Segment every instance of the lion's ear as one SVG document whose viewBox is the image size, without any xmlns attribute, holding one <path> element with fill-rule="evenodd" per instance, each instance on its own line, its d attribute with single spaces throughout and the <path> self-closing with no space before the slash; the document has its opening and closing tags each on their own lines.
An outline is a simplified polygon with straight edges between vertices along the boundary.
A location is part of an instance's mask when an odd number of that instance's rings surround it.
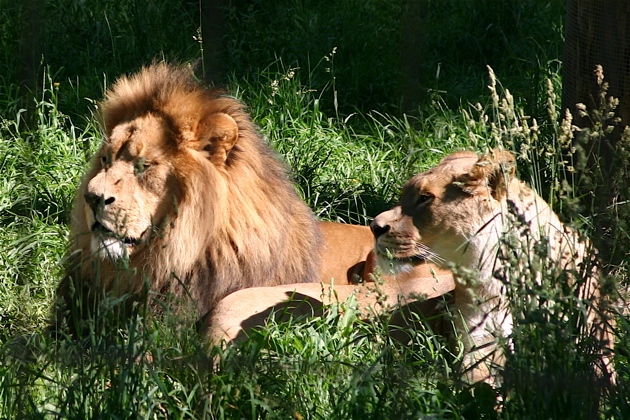
<svg viewBox="0 0 630 420">
<path fill-rule="evenodd" d="M 225 113 L 213 113 L 201 119 L 198 124 L 195 135 L 197 140 L 194 147 L 200 152 L 207 153 L 209 158 L 215 165 L 220 166 L 224 165 L 230 152 L 234 146 L 238 139 L 238 126 L 235 120 L 229 115 Z"/>
<path fill-rule="evenodd" d="M 494 199 L 499 200 L 507 193 L 507 186 L 514 175 L 516 170 L 516 164 L 514 156 L 510 152 L 496 148 L 495 149 L 479 158 L 478 162 L 474 165 L 469 174 L 465 175 L 464 187 L 464 191 L 474 194 L 476 189 L 481 188 L 487 188 Z"/>
</svg>

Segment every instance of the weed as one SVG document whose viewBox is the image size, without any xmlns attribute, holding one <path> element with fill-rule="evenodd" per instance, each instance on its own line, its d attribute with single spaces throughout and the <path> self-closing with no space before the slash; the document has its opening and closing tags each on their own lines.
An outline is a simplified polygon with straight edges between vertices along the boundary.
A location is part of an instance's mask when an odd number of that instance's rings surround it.
<svg viewBox="0 0 630 420">
<path fill-rule="evenodd" d="M 592 396 L 570 387 L 551 389 L 557 385 L 577 385 L 592 366 L 597 344 L 585 334 L 575 289 L 567 288 L 541 252 L 529 256 L 545 281 L 530 288 L 528 273 L 516 270 L 508 292 L 517 323 L 510 347 L 506 346 L 508 378 L 503 389 L 502 411 L 495 411 L 495 392 L 486 387 L 462 388 L 454 368 L 461 356 L 458 348 L 425 328 L 421 317 L 404 327 L 388 316 L 364 319 L 349 301 L 326 307 L 322 317 L 302 321 L 274 322 L 253 333 L 249 340 L 225 349 L 208 346 L 180 316 L 152 317 L 137 304 L 129 317 L 120 321 L 107 304 L 83 341 L 46 331 L 67 240 L 67 222 L 78 180 L 101 134 L 90 116 L 109 81 L 158 57 L 186 61 L 198 58 L 199 3 L 195 1 L 44 1 L 43 22 L 49 35 L 43 38 L 42 91 L 27 97 L 34 115 L 26 115 L 23 90 L 18 87 L 22 17 L 19 3 L 0 0 L 0 297 L 0 418 L 452 418 L 575 418 L 593 413 Z M 607 174 L 593 172 L 589 181 L 575 176 L 592 138 L 605 139 L 615 104 L 602 96 L 602 110 L 585 110 L 597 123 L 590 132 L 574 132 L 570 120 L 558 118 L 563 2 L 517 1 L 499 5 L 493 1 L 420 1 L 426 16 L 421 27 L 423 60 L 417 85 L 422 97 L 416 114 L 400 114 L 400 23 L 406 7 L 401 1 L 320 2 L 287 0 L 280 2 L 231 2 L 225 39 L 230 92 L 248 104 L 255 122 L 289 165 L 301 194 L 320 218 L 362 224 L 397 201 L 401 184 L 413 174 L 428 169 L 452 150 L 480 150 L 501 145 L 516 153 L 521 174 L 568 222 L 597 239 L 613 287 L 627 276 L 627 132 L 614 147 L 615 170 Z M 616 351 L 618 386 L 604 389 L 596 415 L 608 418 L 630 418 L 628 351 L 630 325 L 626 314 L 617 316 Z M 614 201 L 594 204 L 583 198 L 603 183 L 613 185 Z M 490 96 L 486 94 L 488 63 L 510 91 L 490 76 Z M 506 253 L 504 263 L 517 268 Z"/>
</svg>

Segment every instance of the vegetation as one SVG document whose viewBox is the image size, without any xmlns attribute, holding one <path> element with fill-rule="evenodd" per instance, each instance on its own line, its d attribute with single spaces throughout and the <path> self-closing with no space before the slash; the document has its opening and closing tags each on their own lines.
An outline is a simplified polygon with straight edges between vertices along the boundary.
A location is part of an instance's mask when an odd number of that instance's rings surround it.
<svg viewBox="0 0 630 420">
<path fill-rule="evenodd" d="M 617 385 L 606 387 L 600 396 L 581 379 L 594 346 L 571 320 L 579 319 L 571 290 L 538 290 L 548 300 L 545 306 L 517 285 L 511 288 L 518 320 L 513 347 L 506 347 L 511 377 L 496 391 L 482 385 L 469 390 L 450 367 L 458 362 L 460 347 L 420 327 L 406 331 L 408 340 L 400 341 L 389 317 L 361 319 L 351 301 L 327 308 L 323 317 L 296 323 L 271 324 L 237 347 L 208 349 L 183 318 L 155 319 L 139 307 L 121 328 L 110 328 L 108 313 L 88 337 L 80 341 L 62 334 L 40 334 L 46 328 L 67 242 L 67 222 L 75 190 L 89 155 L 101 139 L 93 114 L 105 86 L 118 76 L 160 57 L 173 61 L 193 61 L 201 58 L 199 1 L 98 0 L 41 2 L 41 10 L 29 15 L 18 1 L 0 0 L 0 186 L 0 418 L 534 418 L 630 418 L 628 354 L 630 323 L 625 315 L 617 316 Z M 623 199 L 607 214 L 589 213 L 574 173 L 584 152 L 572 153 L 570 122 L 559 123 L 563 2 L 464 0 L 423 0 L 423 61 L 417 83 L 421 98 L 411 113 L 400 112 L 405 1 L 378 0 L 345 2 L 284 0 L 275 2 L 233 1 L 226 11 L 226 83 L 231 93 L 247 103 L 258 126 L 292 169 L 299 191 L 320 218 L 364 224 L 396 201 L 400 186 L 410 175 L 430 167 L 453 150 L 505 146 L 518 154 L 520 177 L 533 184 L 566 220 L 588 234 L 607 219 L 614 228 L 605 245 L 611 284 L 626 284 L 628 221 Z M 28 50 L 24 26 L 35 21 L 41 31 L 41 75 L 32 93 L 22 89 L 23 58 Z M 598 109 L 590 112 L 602 124 L 591 134 L 605 136 L 610 119 Z M 586 187 L 605 181 L 593 173 Z M 623 188 L 623 172 L 615 180 Z"/>
</svg>

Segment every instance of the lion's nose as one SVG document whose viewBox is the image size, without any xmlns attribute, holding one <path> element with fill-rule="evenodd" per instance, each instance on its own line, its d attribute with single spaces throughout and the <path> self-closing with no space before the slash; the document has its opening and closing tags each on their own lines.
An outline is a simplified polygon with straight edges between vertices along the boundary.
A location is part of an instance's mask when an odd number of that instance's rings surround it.
<svg viewBox="0 0 630 420">
<path fill-rule="evenodd" d="M 386 233 L 390 230 L 390 225 L 388 224 L 383 224 L 379 223 L 377 219 L 374 219 L 370 224 L 370 228 L 375 238 L 377 238 Z"/>
<path fill-rule="evenodd" d="M 91 192 L 87 192 L 83 195 L 86 202 L 95 213 L 100 209 L 101 209 L 106 205 L 112 204 L 115 200 L 114 196 L 106 199 L 101 195 Z"/>
</svg>

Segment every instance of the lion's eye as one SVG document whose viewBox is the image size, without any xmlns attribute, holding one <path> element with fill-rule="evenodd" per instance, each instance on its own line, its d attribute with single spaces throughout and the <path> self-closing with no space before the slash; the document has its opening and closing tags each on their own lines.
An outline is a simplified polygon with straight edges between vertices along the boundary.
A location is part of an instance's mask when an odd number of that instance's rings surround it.
<svg viewBox="0 0 630 420">
<path fill-rule="evenodd" d="M 416 206 L 420 206 L 426 204 L 428 204 L 435 196 L 432 194 L 428 193 L 424 193 L 419 195 L 415 203 Z"/>
<path fill-rule="evenodd" d="M 134 173 L 135 175 L 139 175 L 143 173 L 153 165 L 149 162 L 147 162 L 145 158 L 141 157 L 135 162 L 134 167 Z"/>
<path fill-rule="evenodd" d="M 111 152 L 110 150 L 107 154 L 103 155 L 100 157 L 101 167 L 105 169 L 108 169 L 112 164 L 113 157 Z"/>
</svg>

